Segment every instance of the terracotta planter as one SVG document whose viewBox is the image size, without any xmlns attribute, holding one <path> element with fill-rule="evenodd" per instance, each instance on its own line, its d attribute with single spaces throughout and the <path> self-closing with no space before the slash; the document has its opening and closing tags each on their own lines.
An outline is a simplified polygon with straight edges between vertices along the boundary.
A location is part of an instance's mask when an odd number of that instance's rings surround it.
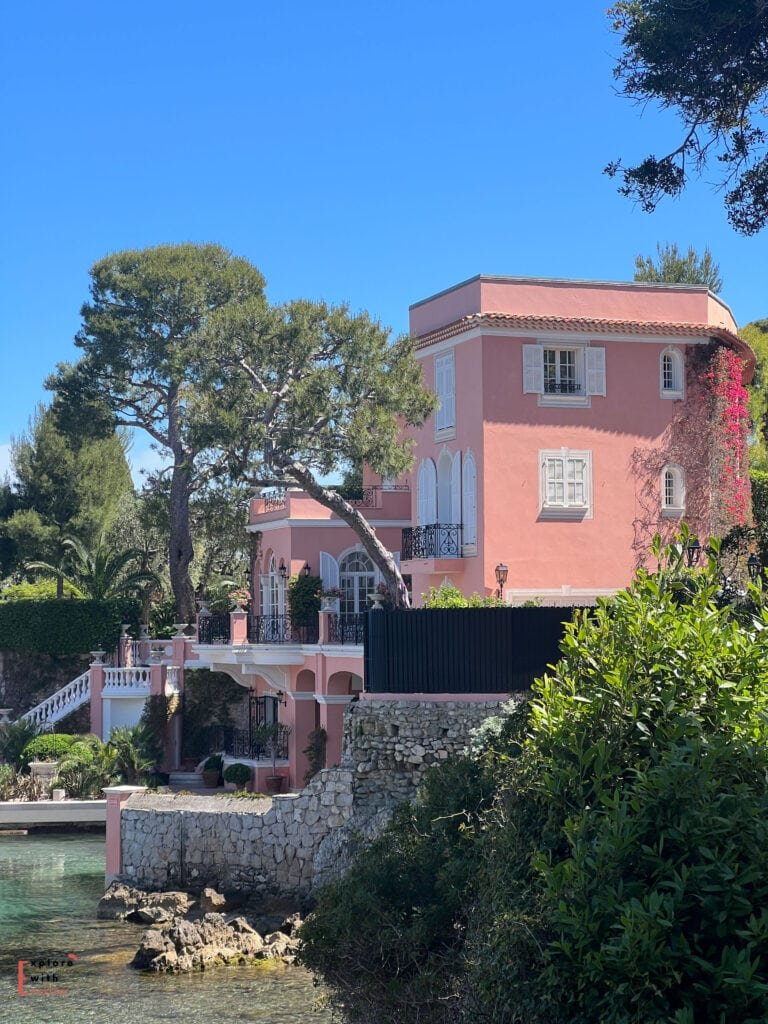
<svg viewBox="0 0 768 1024">
<path fill-rule="evenodd" d="M 267 776 L 264 781 L 267 794 L 270 795 L 275 795 L 282 792 L 285 777 L 280 775 L 275 775 L 273 776 Z"/>
</svg>

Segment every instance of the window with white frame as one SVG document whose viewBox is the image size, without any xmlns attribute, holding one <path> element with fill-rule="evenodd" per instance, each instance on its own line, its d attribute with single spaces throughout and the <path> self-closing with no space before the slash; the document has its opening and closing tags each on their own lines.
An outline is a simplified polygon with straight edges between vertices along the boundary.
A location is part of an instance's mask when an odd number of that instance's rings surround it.
<svg viewBox="0 0 768 1024">
<path fill-rule="evenodd" d="M 581 345 L 559 346 L 540 344 L 523 344 L 523 392 L 541 395 L 539 404 L 579 404 L 588 405 L 592 395 L 605 395 L 605 348 Z"/>
<path fill-rule="evenodd" d="M 683 396 L 683 360 L 680 351 L 675 348 L 667 348 L 662 353 L 660 359 L 660 392 L 662 398 L 678 398 Z"/>
<path fill-rule="evenodd" d="M 341 596 L 340 609 L 342 614 L 350 614 L 366 611 L 368 607 L 368 595 L 375 591 L 376 581 L 376 572 L 373 560 L 363 551 L 353 551 L 342 557 L 339 562 L 339 569 Z"/>
<path fill-rule="evenodd" d="M 685 512 L 685 479 L 683 469 L 676 465 L 668 465 L 662 470 L 661 479 L 661 494 L 662 514 L 677 517 Z"/>
<path fill-rule="evenodd" d="M 454 354 L 452 351 L 435 357 L 435 390 L 439 403 L 436 413 L 435 423 L 437 432 L 445 431 L 455 428 L 455 377 Z"/>
<path fill-rule="evenodd" d="M 591 451 L 575 451 L 563 448 L 558 450 L 542 451 L 540 455 L 541 507 L 542 514 L 563 515 L 583 518 L 591 514 Z"/>
</svg>

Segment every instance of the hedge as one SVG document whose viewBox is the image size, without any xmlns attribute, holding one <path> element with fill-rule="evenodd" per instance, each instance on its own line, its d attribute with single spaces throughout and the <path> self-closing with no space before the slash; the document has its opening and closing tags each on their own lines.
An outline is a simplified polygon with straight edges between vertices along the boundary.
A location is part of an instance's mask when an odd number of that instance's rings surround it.
<svg viewBox="0 0 768 1024">
<path fill-rule="evenodd" d="M 140 615 L 140 604 L 132 599 L 92 600 L 65 599 L 29 600 L 0 603 L 0 650 L 26 651 L 56 655 L 83 654 L 96 649 L 112 650 L 116 645 L 122 622 L 138 626 Z"/>
</svg>

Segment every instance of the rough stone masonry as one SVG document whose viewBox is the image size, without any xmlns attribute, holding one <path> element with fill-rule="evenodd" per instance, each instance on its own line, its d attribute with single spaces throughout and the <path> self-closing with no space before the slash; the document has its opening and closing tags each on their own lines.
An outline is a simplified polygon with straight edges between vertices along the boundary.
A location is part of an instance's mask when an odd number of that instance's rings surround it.
<svg viewBox="0 0 768 1024">
<path fill-rule="evenodd" d="M 471 731 L 498 711 L 502 701 L 477 703 L 399 701 L 356 701 L 346 712 L 342 761 L 338 767 L 323 770 L 299 793 L 276 797 L 270 802 L 234 798 L 137 794 L 126 803 L 121 819 L 122 878 L 132 885 L 155 889 L 177 888 L 198 890 L 207 885 L 226 890 L 275 891 L 299 896 L 343 873 L 360 843 L 370 839 L 386 825 L 396 804 L 414 797 L 422 777 L 431 766 L 464 751 Z"/>
</svg>

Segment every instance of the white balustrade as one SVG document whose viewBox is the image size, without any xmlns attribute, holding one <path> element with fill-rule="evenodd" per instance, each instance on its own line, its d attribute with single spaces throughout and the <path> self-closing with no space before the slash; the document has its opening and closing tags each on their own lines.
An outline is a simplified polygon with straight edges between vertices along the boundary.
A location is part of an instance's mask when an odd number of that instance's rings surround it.
<svg viewBox="0 0 768 1024">
<path fill-rule="evenodd" d="M 104 684 L 102 692 L 106 695 L 145 695 L 149 693 L 151 671 L 149 667 L 136 666 L 132 667 L 116 668 L 110 667 L 106 668 L 104 674 Z"/>
<path fill-rule="evenodd" d="M 21 720 L 27 720 L 38 729 L 47 724 L 55 723 L 90 700 L 90 673 L 86 671 L 32 709 L 21 716 Z"/>
</svg>

